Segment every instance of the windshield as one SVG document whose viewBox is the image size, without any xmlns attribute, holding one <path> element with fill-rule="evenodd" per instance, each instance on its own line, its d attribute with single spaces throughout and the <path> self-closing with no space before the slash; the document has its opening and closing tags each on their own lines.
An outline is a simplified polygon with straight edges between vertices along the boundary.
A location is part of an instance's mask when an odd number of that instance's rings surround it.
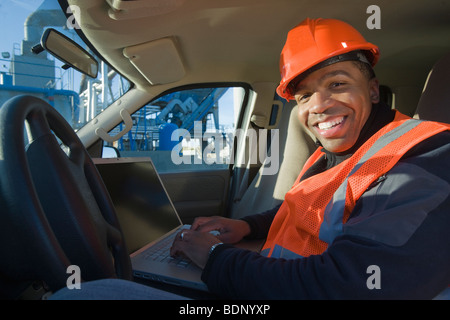
<svg viewBox="0 0 450 320">
<path fill-rule="evenodd" d="M 54 28 L 79 44 L 88 51 L 92 52 L 77 34 L 76 30 L 78 26 L 75 19 L 77 12 L 73 12 L 67 17 L 60 8 L 57 0 L 0 1 L 0 26 L 2 33 L 0 40 L 1 63 L 0 68 L 0 106 L 9 99 L 17 95 L 23 94 L 36 96 L 44 100 L 57 109 L 75 130 L 80 128 L 87 123 L 130 88 L 130 83 L 124 78 L 119 75 L 106 64 L 96 57 L 99 62 L 99 72 L 96 79 L 90 78 L 71 68 L 66 69 L 63 63 L 59 61 L 45 51 L 38 54 L 32 53 L 31 48 L 39 43 L 43 32 L 48 28 Z"/>
</svg>

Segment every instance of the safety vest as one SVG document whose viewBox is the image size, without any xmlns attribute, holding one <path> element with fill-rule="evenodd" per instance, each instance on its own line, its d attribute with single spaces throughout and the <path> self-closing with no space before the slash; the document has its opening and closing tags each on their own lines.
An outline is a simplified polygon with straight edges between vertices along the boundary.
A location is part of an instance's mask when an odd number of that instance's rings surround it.
<svg viewBox="0 0 450 320">
<path fill-rule="evenodd" d="M 318 149 L 309 158 L 291 190 L 285 195 L 285 199 L 275 217 L 268 234 L 266 242 L 261 252 L 264 256 L 289 259 L 309 256 L 323 253 L 336 237 L 342 234 L 343 226 L 351 215 L 356 203 L 363 193 L 374 183 L 389 171 L 402 157 L 411 148 L 426 139 L 440 132 L 450 129 L 450 125 L 413 119 L 396 111 L 395 120 L 382 128 L 366 142 L 349 158 L 332 168 L 299 182 L 302 176 L 324 153 Z"/>
</svg>

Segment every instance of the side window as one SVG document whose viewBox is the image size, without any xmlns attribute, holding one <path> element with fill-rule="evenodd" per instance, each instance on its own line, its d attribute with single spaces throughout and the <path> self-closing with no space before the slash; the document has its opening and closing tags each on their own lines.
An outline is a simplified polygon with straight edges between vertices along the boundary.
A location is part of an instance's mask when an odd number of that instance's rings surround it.
<svg viewBox="0 0 450 320">
<path fill-rule="evenodd" d="M 191 170 L 205 170 L 227 168 L 233 161 L 233 147 L 234 135 L 238 118 L 247 90 L 242 87 L 209 87 L 205 88 L 185 89 L 170 93 L 150 102 L 132 115 L 134 125 L 130 131 L 111 146 L 118 149 L 122 157 L 151 157 L 159 172 L 171 172 Z M 112 131 L 112 135 L 122 130 L 122 123 Z"/>
</svg>

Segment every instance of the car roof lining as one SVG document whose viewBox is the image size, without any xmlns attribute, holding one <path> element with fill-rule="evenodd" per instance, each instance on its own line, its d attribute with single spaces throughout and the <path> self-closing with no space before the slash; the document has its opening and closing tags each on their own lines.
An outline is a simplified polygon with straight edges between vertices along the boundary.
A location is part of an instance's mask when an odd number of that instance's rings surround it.
<svg viewBox="0 0 450 320">
<path fill-rule="evenodd" d="M 280 77 L 278 66 L 279 57 L 287 32 L 305 17 L 325 17 L 341 19 L 350 23 L 358 29 L 367 40 L 380 46 L 381 58 L 375 69 L 381 83 L 389 87 L 396 93 L 417 91 L 419 95 L 429 71 L 434 63 L 450 49 L 450 1 L 443 1 L 431 5 L 421 0 L 378 0 L 377 4 L 381 10 L 381 30 L 369 30 L 366 24 L 370 15 L 365 11 L 373 3 L 368 0 L 356 1 L 344 1 L 340 4 L 330 0 L 317 1 L 313 0 L 248 0 L 243 6 L 240 0 L 216 0 L 174 1 L 172 8 L 164 8 L 164 1 L 145 1 L 154 5 L 147 17 L 140 15 L 120 20 L 111 18 L 111 3 L 117 7 L 130 5 L 134 1 L 106 0 L 69 0 L 67 4 L 80 6 L 82 19 L 80 23 L 87 39 L 93 43 L 101 55 L 140 89 L 156 95 L 173 87 L 202 82 L 218 82 L 239 81 L 251 84 L 255 82 L 278 82 Z M 174 39 L 179 57 L 178 65 L 185 71 L 183 76 L 179 66 L 172 81 L 161 84 L 152 84 L 147 80 L 151 75 L 143 76 L 141 71 L 154 70 L 152 59 L 143 59 L 138 70 L 124 54 L 124 49 L 165 38 Z M 414 105 L 408 108 L 409 114 L 415 110 Z"/>
</svg>

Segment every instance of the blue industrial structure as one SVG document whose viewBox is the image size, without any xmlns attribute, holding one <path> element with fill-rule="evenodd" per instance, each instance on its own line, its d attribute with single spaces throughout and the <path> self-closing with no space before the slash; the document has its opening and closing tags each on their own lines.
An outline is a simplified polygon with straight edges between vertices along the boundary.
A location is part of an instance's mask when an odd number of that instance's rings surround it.
<svg viewBox="0 0 450 320">
<path fill-rule="evenodd" d="M 125 150 L 132 151 L 170 150 L 179 142 L 170 140 L 173 131 L 179 128 L 192 132 L 196 121 L 202 121 L 202 134 L 207 130 L 207 121 L 210 115 L 213 117 L 214 129 L 219 131 L 218 101 L 225 93 L 230 88 L 222 88 L 211 88 L 180 91 L 166 95 L 156 100 L 145 106 L 133 115 L 134 123 L 133 129 L 126 135 L 119 140 L 118 149 L 121 151 Z M 118 131 L 123 130 L 120 125 Z"/>
<path fill-rule="evenodd" d="M 9 99 L 20 94 L 34 95 L 46 101 L 62 114 L 65 119 L 74 127 L 77 127 L 80 103 L 80 98 L 78 93 L 68 87 L 63 85 L 63 78 L 67 78 L 73 71 L 64 71 L 55 65 L 55 60 L 48 58 L 47 54 L 43 53 L 38 55 L 32 53 L 31 48 L 40 42 L 40 38 L 45 26 L 63 27 L 67 20 L 55 1 L 44 1 L 37 10 L 28 16 L 24 23 L 24 38 L 20 45 L 15 44 L 11 53 L 3 51 L 1 60 L 4 65 L 9 64 L 9 72 L 0 72 L 0 106 Z"/>
</svg>

